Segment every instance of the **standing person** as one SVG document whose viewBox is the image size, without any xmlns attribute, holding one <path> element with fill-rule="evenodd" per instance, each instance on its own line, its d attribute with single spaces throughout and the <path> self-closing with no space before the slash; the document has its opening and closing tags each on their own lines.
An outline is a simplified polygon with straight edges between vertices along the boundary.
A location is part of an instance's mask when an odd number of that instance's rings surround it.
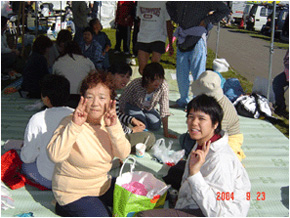
<svg viewBox="0 0 290 218">
<path fill-rule="evenodd" d="M 159 209 L 140 212 L 137 216 L 152 217 L 163 216 L 161 217 L 196 216 L 219 217 L 246 217 L 250 206 L 250 201 L 246 198 L 251 189 L 251 184 L 247 172 L 228 144 L 228 136 L 221 128 L 221 124 L 223 117 L 223 112 L 221 107 L 217 101 L 212 97 L 203 94 L 196 97 L 188 104 L 187 109 L 186 121 L 188 130 L 190 136 L 196 143 L 187 161 L 175 209 Z M 229 192 L 230 200 L 222 200 L 221 195 L 223 196 Z"/>
<path fill-rule="evenodd" d="M 274 111 L 277 115 L 282 116 L 289 119 L 289 112 L 286 111 L 286 107 L 284 93 L 284 88 L 288 86 L 289 86 L 289 49 L 288 49 L 283 60 L 284 64 L 284 71 L 276 76 L 273 81 L 273 89 L 275 97 L 275 109 Z"/>
<path fill-rule="evenodd" d="M 89 23 L 90 27 L 93 29 L 94 33 L 93 37 L 102 47 L 102 54 L 104 57 L 103 65 L 103 69 L 108 69 L 110 66 L 109 58 L 109 54 L 108 53 L 111 47 L 111 42 L 106 33 L 100 30 L 104 29 L 103 28 L 99 20 L 100 19 L 94 18 L 96 19 L 92 19 Z"/>
<path fill-rule="evenodd" d="M 101 1 L 90 1 L 91 15 L 92 18 L 95 19 L 93 18 L 98 18 L 98 14 L 99 6 L 101 7 L 102 3 Z"/>
<path fill-rule="evenodd" d="M 74 110 L 71 108 L 63 106 L 67 103 L 70 93 L 70 85 L 68 80 L 64 76 L 48 74 L 43 79 L 41 83 L 41 91 L 42 101 L 48 108 L 33 115 L 27 124 L 24 136 L 24 143 L 20 155 L 22 162 L 23 160 L 22 169 L 23 173 L 30 179 L 49 189 L 52 189 L 52 177 L 55 164 L 49 160 L 46 150 L 47 145 L 52 137 L 54 132 L 63 118 L 71 114 Z"/>
<path fill-rule="evenodd" d="M 140 20 L 140 19 L 137 15 L 137 7 L 138 1 L 135 1 L 134 6 L 134 21 L 133 34 L 132 38 L 133 52 L 133 56 L 131 57 L 137 57 L 138 55 L 138 49 L 136 48 L 138 32 L 139 32 Z"/>
<path fill-rule="evenodd" d="M 158 1 L 139 1 L 137 7 L 137 15 L 140 19 L 140 25 L 139 32 L 137 38 L 137 42 L 136 47 L 138 51 L 139 72 L 142 76 L 144 67 L 146 66 L 149 60 L 150 55 L 152 52 L 151 62 L 160 62 L 161 56 L 165 51 L 165 44 L 168 35 L 169 43 L 169 50 L 171 55 L 173 54 L 172 39 L 172 32 L 173 30 L 171 21 L 166 9 L 166 2 Z"/>
<path fill-rule="evenodd" d="M 121 51 L 120 46 L 121 48 L 121 43 L 123 40 L 123 50 L 126 55 L 130 55 L 130 51 L 131 31 L 133 25 L 134 17 L 134 2 L 132 1 L 118 1 L 117 6 L 115 22 L 116 26 L 117 24 L 116 33 L 116 38 L 115 53 L 120 53 Z"/>
<path fill-rule="evenodd" d="M 46 36 L 42 35 L 39 35 L 35 40 L 32 47 L 32 52 L 28 59 L 28 60 L 25 65 L 23 71 L 23 82 L 20 90 L 19 91 L 22 96 L 22 97 L 35 98 L 40 98 L 41 96 L 41 91 L 40 82 L 45 75 L 49 74 L 48 65 L 48 60 L 46 59 L 46 55 L 49 51 L 53 44 L 51 40 Z"/>
<path fill-rule="evenodd" d="M 91 27 L 86 27 L 83 32 L 83 41 L 81 44 L 81 49 L 84 56 L 89 58 L 94 64 L 96 69 L 103 69 L 104 67 L 104 63 L 105 56 L 103 56 L 102 51 L 102 47 L 99 42 L 96 41 L 93 37 L 94 33 Z"/>
<path fill-rule="evenodd" d="M 78 106 L 72 115 L 64 118 L 55 132 L 47 147 L 47 151 L 50 158 L 55 164 L 55 168 L 52 181 L 52 188 L 56 201 L 56 215 L 68 217 L 91 217 L 112 216 L 108 206 L 112 207 L 113 201 L 113 194 L 116 178 L 112 178 L 108 173 L 112 166 L 114 156 L 124 160 L 130 153 L 131 148 L 130 144 L 126 138 L 116 114 L 115 92 L 112 88 L 112 83 L 109 79 L 106 73 L 98 72 L 100 73 L 91 73 L 83 80 L 81 88 L 81 99 Z"/>
<path fill-rule="evenodd" d="M 144 131 L 145 129 L 145 124 L 134 117 L 120 112 L 119 105 L 119 99 L 116 95 L 115 101 L 116 99 L 116 107 L 117 115 L 122 125 L 124 133 L 126 134 L 126 137 L 129 141 L 132 147 L 131 153 L 135 151 L 135 145 L 140 142 L 144 143 L 147 139 L 148 136 L 149 138 L 146 144 L 146 150 L 148 151 L 154 145 L 155 141 L 155 137 L 153 133 L 148 131 Z M 132 69 L 129 64 L 118 63 L 114 63 L 108 70 L 113 81 L 113 86 L 116 91 L 124 89 L 130 80 L 132 73 Z"/>
<path fill-rule="evenodd" d="M 83 32 L 84 28 L 88 26 L 87 18 L 90 10 L 89 9 L 87 6 L 87 3 L 84 1 L 72 1 L 72 5 L 73 21 L 75 25 L 75 35 L 73 40 L 77 42 L 80 46 L 80 44 L 82 41 L 83 36 Z"/>
<path fill-rule="evenodd" d="M 206 70 L 207 42 L 206 36 L 210 28 L 210 24 L 218 22 L 224 17 L 228 15 L 230 11 L 228 7 L 223 2 L 213 1 L 192 1 L 178 2 L 168 1 L 166 4 L 168 12 L 172 20 L 179 25 L 174 35 L 177 37 L 176 71 L 177 80 L 180 96 L 180 97 L 172 107 L 185 108 L 189 100 L 188 94 L 190 85 L 189 74 L 191 72 L 195 81 L 198 78 L 200 74 Z"/>
<path fill-rule="evenodd" d="M 164 78 L 164 70 L 162 66 L 158 63 L 151 63 L 146 65 L 142 78 L 137 78 L 132 81 L 124 90 L 120 98 L 120 111 L 124 113 L 134 117 L 144 123 L 147 129 L 152 130 L 159 130 L 161 127 L 161 121 L 163 125 L 163 132 L 165 137 L 174 138 L 178 138 L 174 135 L 173 135 L 168 132 L 168 118 L 170 114 L 169 109 L 169 90 L 168 85 Z M 159 114 L 155 109 L 158 102 L 160 107 Z"/>
</svg>

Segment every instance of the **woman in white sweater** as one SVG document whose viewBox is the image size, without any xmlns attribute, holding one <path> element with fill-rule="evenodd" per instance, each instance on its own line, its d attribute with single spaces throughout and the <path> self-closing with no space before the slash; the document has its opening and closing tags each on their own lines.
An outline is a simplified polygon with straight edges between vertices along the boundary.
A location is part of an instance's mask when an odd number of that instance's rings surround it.
<svg viewBox="0 0 290 218">
<path fill-rule="evenodd" d="M 53 74 L 59 74 L 65 76 L 70 82 L 71 87 L 70 85 L 71 94 L 79 94 L 79 90 L 81 82 L 88 74 L 90 71 L 95 70 L 95 67 L 92 61 L 88 58 L 84 57 L 79 46 L 76 42 L 72 41 L 65 43 L 65 47 L 64 54 L 59 57 L 56 61 L 53 66 Z"/>
</svg>

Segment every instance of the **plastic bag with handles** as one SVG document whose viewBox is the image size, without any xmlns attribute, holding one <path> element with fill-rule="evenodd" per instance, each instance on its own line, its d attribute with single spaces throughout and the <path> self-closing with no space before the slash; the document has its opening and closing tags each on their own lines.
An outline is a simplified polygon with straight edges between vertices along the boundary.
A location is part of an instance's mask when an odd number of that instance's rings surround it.
<svg viewBox="0 0 290 218">
<path fill-rule="evenodd" d="M 170 140 L 169 143 L 168 147 L 166 147 L 165 142 L 166 141 L 162 138 L 156 141 L 151 150 L 152 150 L 153 157 L 154 156 L 162 163 L 164 163 L 169 166 L 173 166 L 177 164 L 183 157 L 185 153 L 185 151 L 184 149 L 177 151 L 171 150 L 171 149 L 173 142 L 174 141 Z"/>
</svg>

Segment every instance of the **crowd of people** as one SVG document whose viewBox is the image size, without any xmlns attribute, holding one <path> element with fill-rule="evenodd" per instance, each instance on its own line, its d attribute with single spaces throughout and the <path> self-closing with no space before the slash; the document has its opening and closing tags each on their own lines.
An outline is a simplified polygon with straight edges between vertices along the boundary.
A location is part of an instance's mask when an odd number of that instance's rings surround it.
<svg viewBox="0 0 290 218">
<path fill-rule="evenodd" d="M 137 143 L 146 141 L 147 152 L 155 143 L 154 131 L 163 129 L 164 137 L 177 139 L 177 135 L 171 134 L 168 121 L 170 115 L 169 96 L 169 86 L 166 81 L 164 69 L 160 63 L 161 56 L 165 51 L 165 43 L 168 37 L 170 54 L 174 53 L 172 43 L 173 31 L 172 20 L 179 26 L 175 34 L 177 38 L 177 80 L 180 96 L 174 107 L 187 108 L 186 113 L 187 132 L 179 137 L 180 146 L 186 150 L 187 161 L 182 161 L 170 170 L 164 180 L 180 192 L 174 209 L 154 210 L 140 212 L 136 216 L 246 216 L 251 202 L 246 200 L 246 194 L 251 188 L 250 180 L 240 160 L 245 157 L 241 149 L 244 137 L 240 132 L 238 115 L 232 104 L 223 93 L 220 78 L 216 72 L 206 70 L 206 40 L 212 24 L 218 22 L 231 12 L 223 2 L 151 2 L 118 2 L 116 17 L 116 40 L 115 51 L 120 53 L 122 40 L 124 53 L 130 53 L 130 39 L 132 27 L 138 21 L 138 30 L 134 47 L 138 55 L 140 77 L 131 81 L 132 69 L 129 64 L 121 62 L 109 62 L 108 52 L 111 48 L 111 43 L 107 35 L 102 30 L 102 24 L 95 15 L 90 22 L 86 20 L 89 10 L 85 2 L 72 1 L 72 8 L 76 29 L 74 38 L 68 30 L 60 30 L 55 44 L 46 36 L 38 36 L 32 45 L 32 52 L 23 70 L 23 82 L 19 93 L 26 98 L 40 98 L 47 108 L 32 116 L 27 125 L 20 155 L 23 162 L 22 171 L 28 178 L 53 191 L 56 201 L 55 214 L 62 216 L 111 216 L 115 179 L 109 175 L 114 158 L 124 159 L 133 152 Z M 9 67 L 18 54 L 17 50 L 10 49 L 3 50 L 3 46 L 8 47 L 4 35 L 5 27 L 2 17 L 1 58 L 9 59 Z M 235 195 L 232 200 L 217 202 L 217 192 L 229 192 Z M 188 78 L 190 72 L 195 76 L 192 84 L 193 98 L 188 97 L 190 85 Z M 117 95 L 116 91 L 121 91 L 121 95 Z M 285 106 L 281 103 L 279 109 Z"/>
</svg>

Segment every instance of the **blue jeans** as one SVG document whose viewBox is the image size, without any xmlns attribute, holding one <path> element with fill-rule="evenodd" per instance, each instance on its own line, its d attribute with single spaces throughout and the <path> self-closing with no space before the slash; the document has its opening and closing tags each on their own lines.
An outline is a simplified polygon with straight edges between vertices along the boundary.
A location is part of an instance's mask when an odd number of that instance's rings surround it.
<svg viewBox="0 0 290 218">
<path fill-rule="evenodd" d="M 181 107 L 184 108 L 190 100 L 188 96 L 190 83 L 189 77 L 189 73 L 191 72 L 194 80 L 196 80 L 206 69 L 206 64 L 207 50 L 206 45 L 204 39 L 201 38 L 197 43 L 195 46 L 193 50 L 186 52 L 182 52 L 178 49 L 177 48 L 176 63 L 176 73 L 178 86 L 180 94 L 180 98 L 176 101 L 180 108 Z"/>
<path fill-rule="evenodd" d="M 272 86 L 273 86 L 273 90 L 275 97 L 275 104 L 277 107 L 278 108 L 282 110 L 286 109 L 286 107 L 284 95 L 284 88 L 287 86 L 289 86 L 289 81 L 286 80 L 286 77 L 285 72 L 283 72 L 279 74 L 274 78 Z"/>
<path fill-rule="evenodd" d="M 116 178 L 112 178 L 111 185 L 108 191 L 103 195 L 98 197 L 94 196 L 88 196 L 84 197 L 66 205 L 61 206 L 57 202 L 56 207 L 56 214 L 60 216 L 69 217 L 107 217 L 112 216 L 111 212 L 108 207 L 108 206 L 112 207 L 113 205 L 113 195 Z"/>
<path fill-rule="evenodd" d="M 49 189 L 53 188 L 52 187 L 52 181 L 45 178 L 40 175 L 37 168 L 36 162 L 32 163 L 23 163 L 22 166 L 22 173 L 29 179 L 36 182 L 41 185 Z"/>
<path fill-rule="evenodd" d="M 159 113 L 154 109 L 153 109 L 149 111 L 140 109 L 140 108 L 134 105 L 132 105 L 128 103 L 126 103 L 125 110 L 125 114 L 132 116 L 141 121 L 145 124 L 146 128 L 150 130 L 159 130 L 161 127 L 161 119 Z"/>
</svg>

